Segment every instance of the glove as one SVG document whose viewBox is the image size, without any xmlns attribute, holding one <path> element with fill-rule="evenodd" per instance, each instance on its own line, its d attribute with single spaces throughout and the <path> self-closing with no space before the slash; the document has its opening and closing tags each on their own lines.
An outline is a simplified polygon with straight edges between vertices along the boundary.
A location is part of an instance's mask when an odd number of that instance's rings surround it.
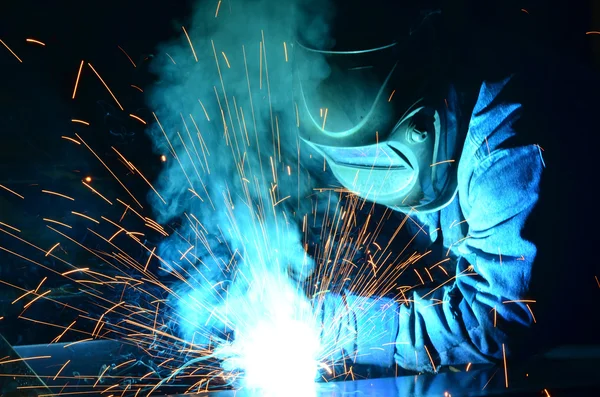
<svg viewBox="0 0 600 397">
<path fill-rule="evenodd" d="M 374 366 L 384 368 L 391 368 L 394 364 L 395 343 L 398 330 L 398 305 L 393 299 L 382 297 L 365 297 L 349 294 L 326 294 L 313 303 L 316 307 L 318 318 L 321 324 L 321 334 L 322 358 L 335 364 L 341 361 L 348 361 L 354 365 Z"/>
</svg>

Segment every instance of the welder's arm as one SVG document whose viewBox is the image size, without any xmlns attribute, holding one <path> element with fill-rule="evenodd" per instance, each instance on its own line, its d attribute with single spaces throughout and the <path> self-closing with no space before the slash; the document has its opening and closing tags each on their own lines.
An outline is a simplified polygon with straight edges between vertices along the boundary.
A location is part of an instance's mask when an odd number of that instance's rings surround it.
<svg viewBox="0 0 600 397">
<path fill-rule="evenodd" d="M 528 298 L 532 267 L 537 251 L 534 241 L 527 241 L 522 234 L 525 223 L 537 203 L 543 164 L 537 145 L 493 151 L 474 172 L 467 195 L 469 234 L 459 250 L 462 256 L 457 263 L 456 278 L 437 290 L 416 293 L 399 309 L 399 330 L 396 341 L 396 364 L 407 369 L 430 372 L 439 366 L 502 361 L 504 351 L 507 356 L 523 347 L 518 346 L 527 336 L 534 321 L 530 309 L 535 310 L 535 303 L 523 301 Z"/>
</svg>

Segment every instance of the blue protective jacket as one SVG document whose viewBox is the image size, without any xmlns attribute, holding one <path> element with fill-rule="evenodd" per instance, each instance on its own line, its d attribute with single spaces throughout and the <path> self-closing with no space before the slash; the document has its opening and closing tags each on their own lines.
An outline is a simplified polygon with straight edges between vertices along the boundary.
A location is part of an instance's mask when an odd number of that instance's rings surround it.
<svg viewBox="0 0 600 397">
<path fill-rule="evenodd" d="M 522 103 L 513 99 L 511 85 L 517 84 L 512 77 L 499 81 L 482 83 L 472 112 L 458 167 L 458 194 L 448 206 L 433 214 L 407 214 L 423 250 L 436 244 L 442 246 L 442 260 L 447 257 L 453 268 L 441 286 L 410 290 L 404 300 L 351 297 L 357 321 L 355 363 L 390 367 L 394 362 L 402 368 L 423 372 L 435 372 L 442 366 L 501 362 L 505 358 L 512 359 L 534 353 L 540 348 L 559 342 L 561 334 L 577 338 L 572 330 L 588 329 L 598 313 L 599 293 L 592 274 L 581 270 L 586 267 L 598 269 L 598 265 L 587 266 L 588 259 L 569 247 L 574 242 L 585 242 L 576 235 L 589 236 L 585 231 L 572 229 L 562 200 L 570 194 L 575 196 L 584 207 L 587 202 L 579 190 L 570 192 L 568 186 L 582 184 L 575 180 L 579 169 L 587 165 L 588 159 L 578 166 L 567 168 L 559 161 L 578 161 L 557 156 L 548 168 L 544 147 L 537 144 L 536 137 L 519 135 L 517 126 L 524 121 Z M 574 206 L 570 213 L 580 220 L 585 212 Z M 568 145 L 559 135 L 553 135 L 555 143 Z M 586 298 L 578 297 L 580 291 L 592 292 Z M 553 128 L 540 122 L 538 129 Z"/>
<path fill-rule="evenodd" d="M 513 124 L 518 120 L 521 110 L 520 103 L 497 103 L 498 96 L 511 79 L 483 84 L 473 111 L 458 168 L 458 194 L 449 205 L 437 213 L 425 215 L 410 215 L 421 228 L 415 232 L 425 234 L 433 244 L 440 236 L 447 256 L 453 258 L 456 268 L 454 276 L 442 287 L 422 293 L 415 291 L 408 302 L 399 307 L 399 329 L 396 341 L 396 361 L 401 367 L 422 371 L 431 371 L 433 366 L 488 362 L 502 357 L 511 346 L 508 341 L 526 334 L 534 321 L 534 303 L 529 293 L 532 266 L 537 254 L 537 245 L 522 236 L 521 231 L 538 200 L 544 161 L 541 147 L 532 143 L 521 146 L 504 145 L 514 134 Z"/>
</svg>

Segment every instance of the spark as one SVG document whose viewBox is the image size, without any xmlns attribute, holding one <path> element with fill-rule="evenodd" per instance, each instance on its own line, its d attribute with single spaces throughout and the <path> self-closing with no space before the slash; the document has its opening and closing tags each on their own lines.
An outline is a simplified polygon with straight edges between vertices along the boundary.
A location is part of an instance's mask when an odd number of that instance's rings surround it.
<svg viewBox="0 0 600 397">
<path fill-rule="evenodd" d="M 287 64 L 288 60 L 288 54 L 286 42 L 284 40 L 283 45 L 284 49 L 285 61 Z"/>
<path fill-rule="evenodd" d="M 77 119 L 72 119 L 71 121 L 75 123 L 83 124 L 84 125 L 88 126 L 91 124 L 88 122 L 83 120 Z"/>
<path fill-rule="evenodd" d="M 118 47 L 125 55 L 131 63 L 135 69 L 137 67 L 133 60 L 132 59 L 127 53 L 121 46 L 118 46 Z"/>
<path fill-rule="evenodd" d="M 521 11 L 527 14 L 529 14 L 529 13 L 526 9 L 522 8 L 524 9 L 521 9 Z"/>
<path fill-rule="evenodd" d="M 94 389 L 100 381 L 104 375 L 111 367 L 107 365 L 100 375 L 96 381 L 93 386 Z"/>
<path fill-rule="evenodd" d="M 0 43 L 3 44 L 6 49 L 21 63 L 23 62 L 13 51 L 2 39 L 0 39 Z"/>
<path fill-rule="evenodd" d="M 546 395 L 546 397 L 551 397 L 551 396 L 547 389 L 543 389 L 543 390 Z"/>
<path fill-rule="evenodd" d="M 504 365 L 505 384 L 506 389 L 507 388 L 509 387 L 508 378 L 508 374 L 506 358 L 505 346 L 506 345 L 502 344 L 502 348 Z"/>
<path fill-rule="evenodd" d="M 64 198 L 69 200 L 74 201 L 74 198 L 67 196 L 63 194 L 52 191 L 44 190 L 41 191 L 44 193 L 54 195 Z"/>
<path fill-rule="evenodd" d="M 502 302 L 503 304 L 510 303 L 536 303 L 536 300 L 526 299 L 522 299 L 518 300 L 507 300 Z"/>
<path fill-rule="evenodd" d="M 428 350 L 427 346 L 424 345 L 425 350 L 428 356 L 432 366 L 433 371 L 437 373 L 436 365 L 435 364 L 431 355 Z"/>
<path fill-rule="evenodd" d="M 22 199 L 24 199 L 24 196 L 21 195 L 10 189 L 5 186 L 0 184 L 0 188 L 4 189 L 5 190 Z"/>
<path fill-rule="evenodd" d="M 165 162 L 167 161 L 167 157 L 165 155 L 161 155 L 160 158 L 161 162 Z"/>
<path fill-rule="evenodd" d="M 30 38 L 28 38 L 27 37 L 26 42 L 37 44 L 43 46 L 47 45 L 46 44 L 38 40 Z"/>
<path fill-rule="evenodd" d="M 110 94 L 121 110 L 125 110 L 124 109 L 116 97 L 105 82 L 100 75 L 88 61 L 88 65 L 96 75 Z"/>
<path fill-rule="evenodd" d="M 79 82 L 83 67 L 84 63 L 84 61 L 82 60 L 79 67 L 75 83 L 72 95 L 72 99 L 75 99 L 76 94 Z"/>
<path fill-rule="evenodd" d="M 125 190 L 142 209 L 143 207 L 142 205 L 129 190 L 106 164 L 91 148 L 77 133 L 76 135 L 80 140 L 101 163 L 111 174 L 115 179 Z M 90 186 L 87 187 L 91 188 Z"/>
<path fill-rule="evenodd" d="M 38 295 L 32 300 L 28 303 L 24 305 L 24 309 L 26 309 L 39 299 L 43 297 L 44 297 L 52 291 L 50 290 L 49 290 L 45 292 L 39 295 Z"/>
<path fill-rule="evenodd" d="M 221 4 L 221 2 L 223 1 L 219 0 L 216 8 L 215 14 L 215 18 L 219 17 L 218 16 L 219 11 Z"/>
<path fill-rule="evenodd" d="M 451 160 L 446 160 L 437 162 L 430 165 L 430 167 L 433 167 L 441 164 L 448 163 L 452 163 L 456 161 L 453 159 L 449 159 Z"/>
<path fill-rule="evenodd" d="M 0 222 L 0 225 L 7 227 L 18 232 L 21 232 L 21 230 L 14 227 L 10 225 L 6 224 L 2 222 Z"/>
<path fill-rule="evenodd" d="M 196 62 L 198 62 L 198 58 L 197 56 L 191 40 L 184 26 L 182 26 L 183 32 L 184 32 L 189 44 Z"/>
<path fill-rule="evenodd" d="M 65 139 L 77 144 L 77 145 L 81 145 L 82 144 L 78 141 L 70 137 L 65 136 L 61 136 L 61 138 Z"/>
<path fill-rule="evenodd" d="M 53 223 L 66 227 L 70 229 L 72 228 L 71 226 L 61 222 L 47 218 L 43 218 L 44 221 Z"/>
<path fill-rule="evenodd" d="M 163 203 L 164 204 L 166 204 L 166 202 L 154 187 L 144 175 L 130 162 L 115 148 L 111 147 L 125 162 L 125 163 L 130 165 L 132 169 L 136 171 L 137 173 L 156 194 Z"/>
<path fill-rule="evenodd" d="M 324 131 L 325 127 L 328 113 L 328 108 L 325 108 L 325 110 L 323 118 L 322 128 Z"/>
<path fill-rule="evenodd" d="M 166 53 L 166 54 L 172 62 L 172 63 L 176 65 L 176 62 L 175 61 L 170 54 Z"/>
<path fill-rule="evenodd" d="M 138 116 L 133 114 L 129 114 L 129 116 L 139 121 L 146 126 L 147 122 Z"/>
<path fill-rule="evenodd" d="M 586 35 L 600 35 L 600 31 L 588 31 L 587 33 L 586 31 Z"/>
<path fill-rule="evenodd" d="M 80 343 L 90 341 L 94 339 L 92 338 L 86 338 L 81 340 L 72 342 L 64 345 L 63 348 L 66 348 Z"/>
<path fill-rule="evenodd" d="M 133 88 L 138 90 L 139 91 L 143 93 L 144 92 L 143 89 L 138 86 L 131 84 L 133 85 L 129 85 Z"/>
<path fill-rule="evenodd" d="M 71 211 L 72 214 L 79 216 L 94 222 L 98 224 L 100 223 L 100 222 L 86 215 L 75 211 Z"/>
<path fill-rule="evenodd" d="M 391 101 L 396 91 L 395 88 L 391 93 L 388 99 L 388 102 L 392 102 Z"/>
<path fill-rule="evenodd" d="M 472 365 L 473 364 L 469 362 L 467 365 L 466 370 L 465 368 L 465 372 L 468 372 Z"/>
<path fill-rule="evenodd" d="M 54 249 L 60 245 L 60 243 L 57 243 L 51 247 L 46 253 L 44 256 L 47 257 Z"/>
<path fill-rule="evenodd" d="M 200 104 L 203 110 L 206 117 L 207 121 L 210 121 L 210 118 L 205 107 L 203 103 L 198 98 L 198 101 Z"/>
<path fill-rule="evenodd" d="M 0 365 L 17 362 L 32 361 L 30 360 L 46 359 L 51 358 L 51 356 L 34 356 L 36 357 L 31 357 L 14 359 L 2 361 L 0 361 Z"/>
<path fill-rule="evenodd" d="M 228 68 L 231 68 L 229 61 L 225 53 L 226 52 L 221 51 L 223 52 L 221 52 L 224 59 Z"/>
</svg>

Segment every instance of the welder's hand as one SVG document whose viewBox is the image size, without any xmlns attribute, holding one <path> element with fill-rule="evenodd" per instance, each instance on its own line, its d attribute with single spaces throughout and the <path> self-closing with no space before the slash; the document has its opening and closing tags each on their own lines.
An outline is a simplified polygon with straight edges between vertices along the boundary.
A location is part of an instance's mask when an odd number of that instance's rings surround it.
<svg viewBox="0 0 600 397">
<path fill-rule="evenodd" d="M 391 367 L 394 362 L 395 343 L 398 330 L 398 304 L 392 299 L 381 297 L 365 297 L 349 294 L 327 294 L 314 299 L 313 303 L 321 325 L 322 358 L 331 363 L 349 360 L 352 364 L 369 365 L 385 368 Z"/>
<path fill-rule="evenodd" d="M 331 294 L 330 293 L 320 297 L 313 302 L 317 313 L 317 318 L 321 326 L 320 339 L 322 349 L 321 356 L 327 361 L 331 363 L 342 362 L 354 356 L 356 352 L 356 344 L 357 330 L 356 317 L 347 303 L 345 295 Z"/>
</svg>

